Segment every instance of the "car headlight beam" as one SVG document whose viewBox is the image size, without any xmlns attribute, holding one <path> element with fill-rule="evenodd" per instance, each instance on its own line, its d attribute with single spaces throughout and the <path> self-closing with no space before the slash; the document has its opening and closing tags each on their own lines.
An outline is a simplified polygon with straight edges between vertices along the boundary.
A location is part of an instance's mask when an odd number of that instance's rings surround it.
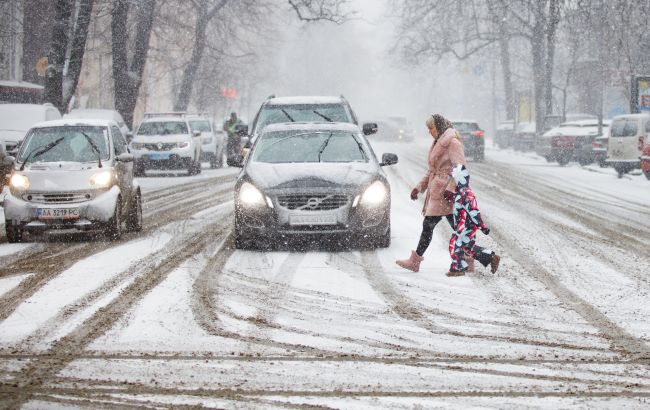
<svg viewBox="0 0 650 410">
<path fill-rule="evenodd" d="M 264 196 L 258 189 L 249 182 L 244 182 L 239 190 L 239 199 L 241 203 L 247 206 L 264 206 L 266 203 Z"/>
<path fill-rule="evenodd" d="M 376 181 L 370 185 L 364 192 L 361 199 L 361 203 L 364 205 L 377 205 L 383 203 L 387 198 L 388 194 L 388 190 L 385 184 L 380 181 Z"/>
<path fill-rule="evenodd" d="M 20 190 L 25 190 L 30 187 L 30 182 L 28 177 L 24 175 L 20 174 L 13 174 L 11 177 L 10 182 L 10 186 L 15 189 Z"/>
<path fill-rule="evenodd" d="M 93 175 L 90 179 L 90 185 L 94 188 L 105 188 L 110 187 L 113 183 L 113 174 L 109 171 L 103 171 Z"/>
</svg>

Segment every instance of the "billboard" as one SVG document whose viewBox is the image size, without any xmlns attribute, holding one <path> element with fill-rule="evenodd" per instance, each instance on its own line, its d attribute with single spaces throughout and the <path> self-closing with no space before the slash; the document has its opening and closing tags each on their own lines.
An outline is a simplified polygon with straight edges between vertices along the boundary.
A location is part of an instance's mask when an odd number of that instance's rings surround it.
<svg viewBox="0 0 650 410">
<path fill-rule="evenodd" d="M 632 76 L 631 99 L 631 113 L 650 112 L 650 76 Z"/>
</svg>

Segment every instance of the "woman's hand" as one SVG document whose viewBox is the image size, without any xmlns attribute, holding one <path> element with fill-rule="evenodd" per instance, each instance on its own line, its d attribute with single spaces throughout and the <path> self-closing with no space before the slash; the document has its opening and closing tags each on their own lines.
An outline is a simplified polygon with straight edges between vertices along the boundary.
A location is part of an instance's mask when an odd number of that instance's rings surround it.
<svg viewBox="0 0 650 410">
<path fill-rule="evenodd" d="M 419 192 L 420 191 L 416 188 L 415 188 L 411 191 L 410 196 L 410 198 L 413 200 L 417 200 Z"/>
<path fill-rule="evenodd" d="M 443 198 L 449 202 L 451 202 L 450 203 L 454 201 L 454 197 L 455 193 L 447 189 L 443 192 Z"/>
</svg>

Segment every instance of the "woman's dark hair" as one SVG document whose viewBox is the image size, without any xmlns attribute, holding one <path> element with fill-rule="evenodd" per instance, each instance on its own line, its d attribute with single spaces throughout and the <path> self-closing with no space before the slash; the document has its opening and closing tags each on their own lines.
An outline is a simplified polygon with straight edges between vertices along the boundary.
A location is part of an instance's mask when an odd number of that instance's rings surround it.
<svg viewBox="0 0 650 410">
<path fill-rule="evenodd" d="M 448 128 L 452 128 L 453 126 L 449 120 L 448 120 L 443 116 L 439 114 L 434 114 L 433 116 L 432 114 L 433 123 L 438 132 L 439 135 L 442 135 Z"/>
</svg>

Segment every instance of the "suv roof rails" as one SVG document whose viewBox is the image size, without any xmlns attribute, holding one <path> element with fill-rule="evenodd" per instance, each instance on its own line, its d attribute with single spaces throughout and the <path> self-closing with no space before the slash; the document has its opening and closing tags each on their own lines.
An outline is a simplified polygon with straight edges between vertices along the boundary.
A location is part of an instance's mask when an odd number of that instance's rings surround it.
<svg viewBox="0 0 650 410">
<path fill-rule="evenodd" d="M 188 114 L 187 113 L 187 112 L 182 111 L 184 112 L 152 112 L 144 113 L 144 118 L 164 117 L 165 116 L 175 116 L 182 117 Z"/>
<path fill-rule="evenodd" d="M 277 98 L 276 97 L 276 95 L 274 94 L 272 94 L 268 96 L 267 99 Z"/>
</svg>

